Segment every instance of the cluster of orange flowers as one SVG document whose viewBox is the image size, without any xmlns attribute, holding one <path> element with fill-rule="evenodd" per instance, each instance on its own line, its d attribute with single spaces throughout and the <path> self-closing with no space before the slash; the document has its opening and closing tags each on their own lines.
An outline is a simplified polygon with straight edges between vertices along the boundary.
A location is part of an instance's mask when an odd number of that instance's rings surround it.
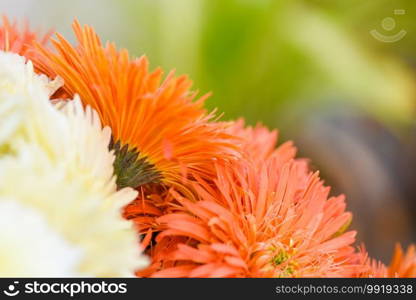
<svg viewBox="0 0 416 300">
<path fill-rule="evenodd" d="M 112 141 L 110 145 L 116 155 L 114 166 L 119 188 L 129 186 L 139 190 L 139 197 L 125 208 L 123 216 L 134 223 L 142 239 L 140 246 L 151 259 L 151 265 L 135 274 L 147 277 L 416 277 L 416 255 L 414 245 L 405 252 L 397 245 L 390 267 L 370 259 L 363 247 L 357 250 L 354 246 L 356 232 L 347 230 L 353 216 L 347 211 L 344 196 L 331 197 L 318 174 L 310 171 L 307 160 L 296 158 L 296 149 L 290 141 L 277 147 L 277 133 L 262 126 L 246 127 L 242 119 L 235 122 L 219 122 L 214 112 L 207 112 L 204 108 L 205 95 L 197 99 L 197 92 L 190 92 L 191 81 L 185 76 L 176 77 L 172 72 L 165 77 L 160 69 L 149 71 L 147 57 L 131 58 L 125 49 L 118 50 L 113 43 L 102 44 L 93 28 L 74 22 L 73 26 L 78 43 L 74 46 L 58 33 L 53 40 L 48 33 L 43 39 L 27 28 L 21 30 L 4 18 L 0 33 L 0 50 L 15 52 L 32 60 L 37 71 L 53 79 L 58 76 L 64 80 L 64 86 L 55 93 L 52 98 L 66 99 L 78 94 L 85 105 L 90 105 L 97 111 L 103 124 L 112 128 Z"/>
</svg>

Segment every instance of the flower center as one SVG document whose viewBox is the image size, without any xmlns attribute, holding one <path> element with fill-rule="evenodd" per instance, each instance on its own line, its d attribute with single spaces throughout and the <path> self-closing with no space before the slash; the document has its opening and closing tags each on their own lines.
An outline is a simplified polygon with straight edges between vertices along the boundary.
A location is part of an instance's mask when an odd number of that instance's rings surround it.
<svg viewBox="0 0 416 300">
<path fill-rule="evenodd" d="M 126 187 L 130 187 L 135 189 L 142 185 L 150 183 L 159 183 L 162 178 L 161 174 L 156 168 L 154 164 L 150 163 L 146 157 L 140 157 L 140 152 L 135 148 L 130 148 L 128 144 L 122 145 L 120 141 L 114 142 L 112 137 L 109 147 L 110 150 L 114 150 L 115 158 L 114 165 L 114 172 L 117 177 L 116 183 L 119 189 Z"/>
</svg>

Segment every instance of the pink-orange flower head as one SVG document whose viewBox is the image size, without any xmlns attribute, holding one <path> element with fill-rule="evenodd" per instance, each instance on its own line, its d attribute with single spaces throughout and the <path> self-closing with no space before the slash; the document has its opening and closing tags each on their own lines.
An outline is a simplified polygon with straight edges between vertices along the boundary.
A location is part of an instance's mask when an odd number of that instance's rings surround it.
<svg viewBox="0 0 416 300">
<path fill-rule="evenodd" d="M 344 196 L 328 198 L 329 188 L 324 187 L 317 174 L 309 172 L 305 161 L 294 159 L 295 149 L 290 143 L 284 144 L 272 152 L 267 154 L 261 148 L 261 143 L 257 143 L 258 147 L 242 147 L 253 153 L 252 160 L 248 152 L 246 158 L 242 160 L 216 164 L 216 175 L 212 182 L 198 177 L 193 184 L 195 193 L 192 198 L 172 189 L 170 195 L 175 199 L 171 202 L 171 213 L 157 218 L 161 231 L 156 238 L 156 244 L 152 249 L 152 266 L 138 275 L 158 277 L 294 277 L 317 276 L 351 276 L 357 267 L 353 249 L 351 245 L 355 239 L 355 232 L 343 232 L 351 219 L 351 214 L 345 211 Z M 264 128 L 241 130 L 241 124 L 236 124 L 235 132 L 241 137 L 248 136 L 260 140 L 268 135 Z M 264 153 L 263 163 L 259 164 L 255 156 Z M 270 138 L 275 138 L 275 133 L 269 133 Z M 263 138 L 258 139 L 257 133 L 261 134 Z"/>
<path fill-rule="evenodd" d="M 35 61 L 35 65 L 39 71 L 51 77 L 60 76 L 64 81 L 64 86 L 58 97 L 71 97 L 78 93 L 84 104 L 92 106 L 98 113 L 103 123 L 112 128 L 113 140 L 111 147 L 115 149 L 116 155 L 115 170 L 118 176 L 119 185 L 137 187 L 145 183 L 160 182 L 180 185 L 186 175 L 194 173 L 202 177 L 210 177 L 214 171 L 212 160 L 230 158 L 237 154 L 229 136 L 218 123 L 208 122 L 214 117 L 213 113 L 207 114 L 203 107 L 205 96 L 194 102 L 196 93 L 188 91 L 192 82 L 185 76 L 175 77 L 171 72 L 161 84 L 162 71 L 158 69 L 150 73 L 148 69 L 148 61 L 146 57 L 131 59 L 126 49 L 117 50 L 113 43 L 107 43 L 104 47 L 92 28 L 88 26 L 83 27 L 75 20 L 73 27 L 79 44 L 75 48 L 57 33 L 57 40 L 52 40 L 56 53 L 39 45 L 39 56 Z"/>
<path fill-rule="evenodd" d="M 26 57 L 31 58 L 34 42 L 37 41 L 43 45 L 45 45 L 50 37 L 50 33 L 43 36 L 44 37 L 39 38 L 37 34 L 29 29 L 27 23 L 25 25 L 21 30 L 16 22 L 11 23 L 7 17 L 3 15 L 2 20 L 2 26 L 0 26 L 0 50 L 13 52 Z"/>
</svg>

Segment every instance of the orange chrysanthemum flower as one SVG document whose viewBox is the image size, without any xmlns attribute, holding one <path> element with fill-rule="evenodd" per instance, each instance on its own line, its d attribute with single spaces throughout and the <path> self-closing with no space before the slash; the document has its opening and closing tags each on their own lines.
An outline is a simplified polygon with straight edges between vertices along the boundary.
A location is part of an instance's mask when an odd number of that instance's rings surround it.
<svg viewBox="0 0 416 300">
<path fill-rule="evenodd" d="M 364 267 L 364 271 L 358 274 L 357 277 L 385 278 L 412 278 L 416 277 L 416 249 L 415 245 L 410 245 L 405 253 L 400 245 L 401 244 L 396 244 L 391 262 L 390 261 L 389 267 L 380 262 L 373 259 L 369 258 L 367 253 L 363 247 L 361 254 L 361 261 Z"/>
<path fill-rule="evenodd" d="M 155 234 L 161 230 L 156 218 L 172 212 L 171 202 L 176 200 L 165 187 L 157 186 L 147 186 L 145 191 L 142 190 L 138 198 L 126 207 L 124 213 L 125 218 L 132 220 L 141 234 L 145 235 L 143 242 L 143 247 L 146 248 L 152 240 Z M 236 146 L 240 149 L 241 155 L 260 165 L 274 152 L 277 140 L 277 130 L 270 131 L 263 126 L 259 125 L 255 127 L 245 127 L 244 120 L 240 118 L 237 122 L 223 123 L 227 133 L 235 137 Z M 282 146 L 280 151 L 281 159 L 291 159 L 295 154 L 296 150 L 290 142 Z M 192 187 L 188 185 L 187 189 L 192 191 Z"/>
<path fill-rule="evenodd" d="M 31 58 L 34 42 L 37 41 L 43 45 L 45 45 L 50 37 L 51 33 L 49 33 L 40 38 L 38 36 L 35 32 L 29 30 L 27 23 L 25 25 L 23 29 L 19 29 L 18 24 L 15 22 L 11 23 L 7 17 L 3 15 L 2 20 L 2 26 L 0 26 L 0 50 L 13 52 L 26 57 Z"/>
<path fill-rule="evenodd" d="M 169 193 L 170 213 L 164 214 L 157 219 L 161 231 L 156 237 L 156 244 L 151 248 L 152 266 L 139 274 L 143 276 L 162 277 L 293 277 L 316 276 L 351 276 L 359 266 L 354 263 L 357 259 L 351 246 L 355 239 L 355 232 L 342 233 L 351 219 L 351 214 L 345 211 L 345 202 L 342 196 L 328 198 L 329 188 L 323 186 L 317 173 L 310 173 L 305 162 L 301 160 L 294 160 L 295 148 L 288 142 L 270 153 L 261 148 L 261 143 L 257 143 L 258 147 L 242 147 L 254 153 L 251 160 L 247 151 L 247 158 L 242 160 L 216 164 L 216 177 L 211 181 L 197 177 L 193 185 L 195 192 L 192 198 L 172 189 Z M 244 131 L 240 122 L 233 129 L 241 137 L 251 137 L 258 141 L 267 136 L 275 139 L 276 133 L 269 133 L 262 127 L 251 128 Z M 263 163 L 259 164 L 256 156 L 263 152 L 264 158 Z M 270 146 L 274 143 L 268 140 Z"/>
<path fill-rule="evenodd" d="M 162 181 L 174 185 L 182 182 L 186 174 L 196 174 L 202 177 L 210 177 L 214 171 L 212 161 L 216 159 L 226 159 L 238 154 L 229 134 L 224 131 L 220 123 L 208 122 L 215 117 L 213 113 L 207 114 L 203 106 L 206 95 L 195 102 L 196 92 L 188 92 L 192 82 L 185 76 L 175 77 L 171 72 L 161 84 L 162 72 L 159 68 L 153 72 L 148 72 L 148 62 L 146 57 L 131 59 L 126 49 L 118 50 L 112 42 L 102 46 L 99 38 L 90 26 L 82 26 L 75 20 L 73 27 L 79 44 L 75 47 L 68 43 L 61 35 L 57 34 L 57 40 L 52 41 L 57 51 L 53 52 L 41 46 L 38 47 L 39 56 L 34 60 L 37 70 L 51 77 L 60 76 L 65 83 L 62 89 L 56 96 L 64 98 L 79 94 L 83 102 L 93 107 L 98 113 L 104 125 L 111 126 L 113 134 L 113 142 L 111 146 L 115 149 L 116 155 L 115 170 L 118 176 L 119 186 L 128 186 L 137 187 L 143 184 Z"/>
</svg>

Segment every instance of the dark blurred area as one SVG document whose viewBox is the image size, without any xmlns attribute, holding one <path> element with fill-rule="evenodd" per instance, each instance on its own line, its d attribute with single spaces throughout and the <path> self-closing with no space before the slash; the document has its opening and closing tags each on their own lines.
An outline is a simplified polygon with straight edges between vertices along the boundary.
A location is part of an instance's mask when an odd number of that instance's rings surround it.
<svg viewBox="0 0 416 300">
<path fill-rule="evenodd" d="M 153 67 L 160 66 L 166 70 L 175 68 L 179 74 L 186 73 L 195 81 L 194 88 L 204 93 L 213 91 L 213 96 L 207 103 L 210 109 L 217 107 L 224 112 L 224 120 L 244 116 L 251 125 L 259 121 L 271 127 L 279 127 L 281 140 L 293 139 L 300 149 L 300 155 L 310 158 L 314 169 L 319 169 L 327 184 L 332 186 L 333 193 L 347 194 L 347 202 L 354 215 L 353 227 L 359 231 L 358 242 L 365 241 L 368 250 L 376 257 L 387 261 L 396 241 L 405 243 L 416 242 L 416 199 L 415 195 L 416 139 L 415 113 L 416 95 L 416 2 L 412 0 L 226 0 L 92 0 L 88 1 L 2 0 L 0 6 L 2 13 L 19 18 L 26 17 L 32 25 L 46 30 L 52 27 L 72 38 L 70 26 L 73 17 L 94 26 L 102 37 L 129 49 L 134 56 L 148 55 Z"/>
<path fill-rule="evenodd" d="M 321 175 L 332 188 L 333 194 L 346 193 L 348 207 L 354 214 L 354 218 L 351 228 L 358 230 L 358 241 L 364 241 L 372 254 L 386 261 L 390 259 L 387 249 L 392 249 L 394 241 L 400 241 L 404 244 L 409 244 L 415 240 L 415 206 L 414 195 L 416 191 L 414 172 L 416 165 L 412 132 L 408 132 L 407 138 L 395 134 L 387 127 L 369 115 L 347 105 L 339 106 L 325 107 L 311 113 L 302 124 L 303 130 L 297 133 L 296 140 L 302 156 L 313 158 L 312 167 L 321 171 Z"/>
</svg>

